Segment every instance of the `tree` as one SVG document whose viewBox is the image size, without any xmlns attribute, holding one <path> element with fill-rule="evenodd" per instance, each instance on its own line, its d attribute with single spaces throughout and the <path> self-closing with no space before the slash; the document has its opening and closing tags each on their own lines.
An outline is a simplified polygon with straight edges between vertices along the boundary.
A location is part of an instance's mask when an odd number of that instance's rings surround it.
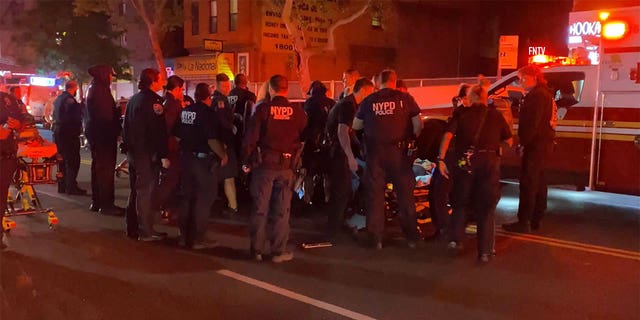
<svg viewBox="0 0 640 320">
<path fill-rule="evenodd" d="M 323 0 L 271 0 L 271 4 L 281 10 L 281 18 L 289 34 L 297 60 L 296 69 L 303 92 L 307 91 L 311 81 L 311 76 L 309 68 L 309 60 L 314 56 L 324 54 L 335 54 L 335 32 L 340 27 L 353 22 L 368 11 L 375 15 L 381 14 L 384 3 L 380 0 L 335 0 L 331 1 Z M 320 42 L 307 34 L 315 30 L 320 26 L 322 31 L 326 29 L 326 39 Z M 303 13 L 307 11 L 319 12 L 327 18 L 323 22 L 313 21 Z"/>
<path fill-rule="evenodd" d="M 86 70 L 91 66 L 97 64 L 107 64 L 113 66 L 116 73 L 123 77 L 124 61 L 128 52 L 113 41 L 119 37 L 120 33 L 113 30 L 108 16 L 98 13 L 93 13 L 84 17 L 77 17 L 73 15 L 73 5 L 72 0 L 65 0 L 61 1 L 38 1 L 34 9 L 27 11 L 24 16 L 19 17 L 13 41 L 26 48 L 26 52 L 18 57 L 19 63 L 35 65 L 40 73 L 55 73 L 69 70 L 80 83 L 90 80 Z"/>
<path fill-rule="evenodd" d="M 182 2 L 178 0 L 127 0 L 134 8 L 147 29 L 153 53 L 161 76 L 166 78 L 166 68 L 162 49 L 161 42 L 166 32 L 177 26 L 182 26 L 183 20 L 183 13 Z M 85 16 L 92 13 L 101 13 L 115 17 L 119 9 L 123 2 L 122 0 L 75 0 L 75 13 L 81 16 Z M 118 28 L 124 29 L 124 22 L 114 18 L 114 22 Z"/>
</svg>

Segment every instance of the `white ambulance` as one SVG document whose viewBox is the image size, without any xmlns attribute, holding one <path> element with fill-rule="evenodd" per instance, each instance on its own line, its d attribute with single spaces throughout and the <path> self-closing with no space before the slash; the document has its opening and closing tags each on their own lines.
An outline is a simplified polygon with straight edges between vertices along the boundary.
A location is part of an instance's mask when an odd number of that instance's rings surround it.
<svg viewBox="0 0 640 320">
<path fill-rule="evenodd" d="M 536 56 L 535 62 L 542 63 L 544 75 L 553 91 L 558 109 L 558 119 L 556 131 L 556 147 L 547 165 L 549 184 L 575 185 L 580 190 L 587 187 L 593 190 L 640 195 L 640 77 L 638 73 L 640 66 L 640 7 L 618 8 L 601 12 L 601 33 L 598 51 L 599 65 L 593 65 L 583 59 L 552 59 Z M 511 113 L 514 119 L 514 130 L 517 129 L 518 110 L 523 93 L 517 82 L 517 72 L 513 72 L 491 85 L 489 95 L 508 97 L 511 102 Z M 503 158 L 503 178 L 518 178 L 520 160 L 512 150 L 505 150 Z M 442 117 L 451 114 L 451 108 L 435 108 L 425 107 L 422 112 L 429 117 Z"/>
</svg>

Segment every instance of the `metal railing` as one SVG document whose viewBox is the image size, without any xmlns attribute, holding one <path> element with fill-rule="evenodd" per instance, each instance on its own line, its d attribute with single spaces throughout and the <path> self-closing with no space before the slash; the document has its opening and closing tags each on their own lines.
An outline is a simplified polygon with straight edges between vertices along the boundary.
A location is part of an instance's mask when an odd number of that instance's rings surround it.
<svg viewBox="0 0 640 320">
<path fill-rule="evenodd" d="M 455 85 L 463 83 L 477 83 L 477 77 L 461 77 L 459 78 L 434 78 L 412 79 L 402 79 L 408 88 L 431 86 L 438 86 Z M 296 100 L 307 98 L 306 92 L 303 92 L 299 81 L 289 81 L 289 99 Z M 328 89 L 336 100 L 345 88 L 341 80 L 323 80 L 322 82 Z M 253 82 L 248 86 L 254 93 L 258 92 L 263 83 L 259 82 Z M 485 77 L 492 83 L 498 79 L 495 77 Z"/>
</svg>

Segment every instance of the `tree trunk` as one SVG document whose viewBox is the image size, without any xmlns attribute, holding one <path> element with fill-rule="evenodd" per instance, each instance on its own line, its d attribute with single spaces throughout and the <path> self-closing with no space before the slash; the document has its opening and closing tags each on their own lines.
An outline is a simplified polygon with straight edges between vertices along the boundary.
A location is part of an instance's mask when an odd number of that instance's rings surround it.
<svg viewBox="0 0 640 320">
<path fill-rule="evenodd" d="M 166 68 L 160 42 L 158 32 L 154 26 L 148 26 L 149 34 L 150 42 L 151 40 L 152 49 L 158 68 L 162 82 L 164 84 L 167 77 Z"/>
<path fill-rule="evenodd" d="M 309 61 L 313 53 L 309 54 L 308 50 L 303 49 L 298 51 L 299 63 L 298 62 L 297 74 L 300 85 L 303 95 L 307 92 L 310 86 L 311 82 L 311 78 L 309 65 Z"/>
</svg>

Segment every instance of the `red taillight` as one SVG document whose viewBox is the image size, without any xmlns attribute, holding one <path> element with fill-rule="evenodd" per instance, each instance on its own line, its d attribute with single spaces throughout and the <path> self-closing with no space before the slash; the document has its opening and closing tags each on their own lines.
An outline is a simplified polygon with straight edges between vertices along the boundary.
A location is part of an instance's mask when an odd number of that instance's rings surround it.
<svg viewBox="0 0 640 320">
<path fill-rule="evenodd" d="M 605 39 L 612 40 L 617 40 L 623 38 L 629 29 L 627 24 L 622 21 L 614 21 L 605 23 L 602 29 L 602 35 Z"/>
</svg>

